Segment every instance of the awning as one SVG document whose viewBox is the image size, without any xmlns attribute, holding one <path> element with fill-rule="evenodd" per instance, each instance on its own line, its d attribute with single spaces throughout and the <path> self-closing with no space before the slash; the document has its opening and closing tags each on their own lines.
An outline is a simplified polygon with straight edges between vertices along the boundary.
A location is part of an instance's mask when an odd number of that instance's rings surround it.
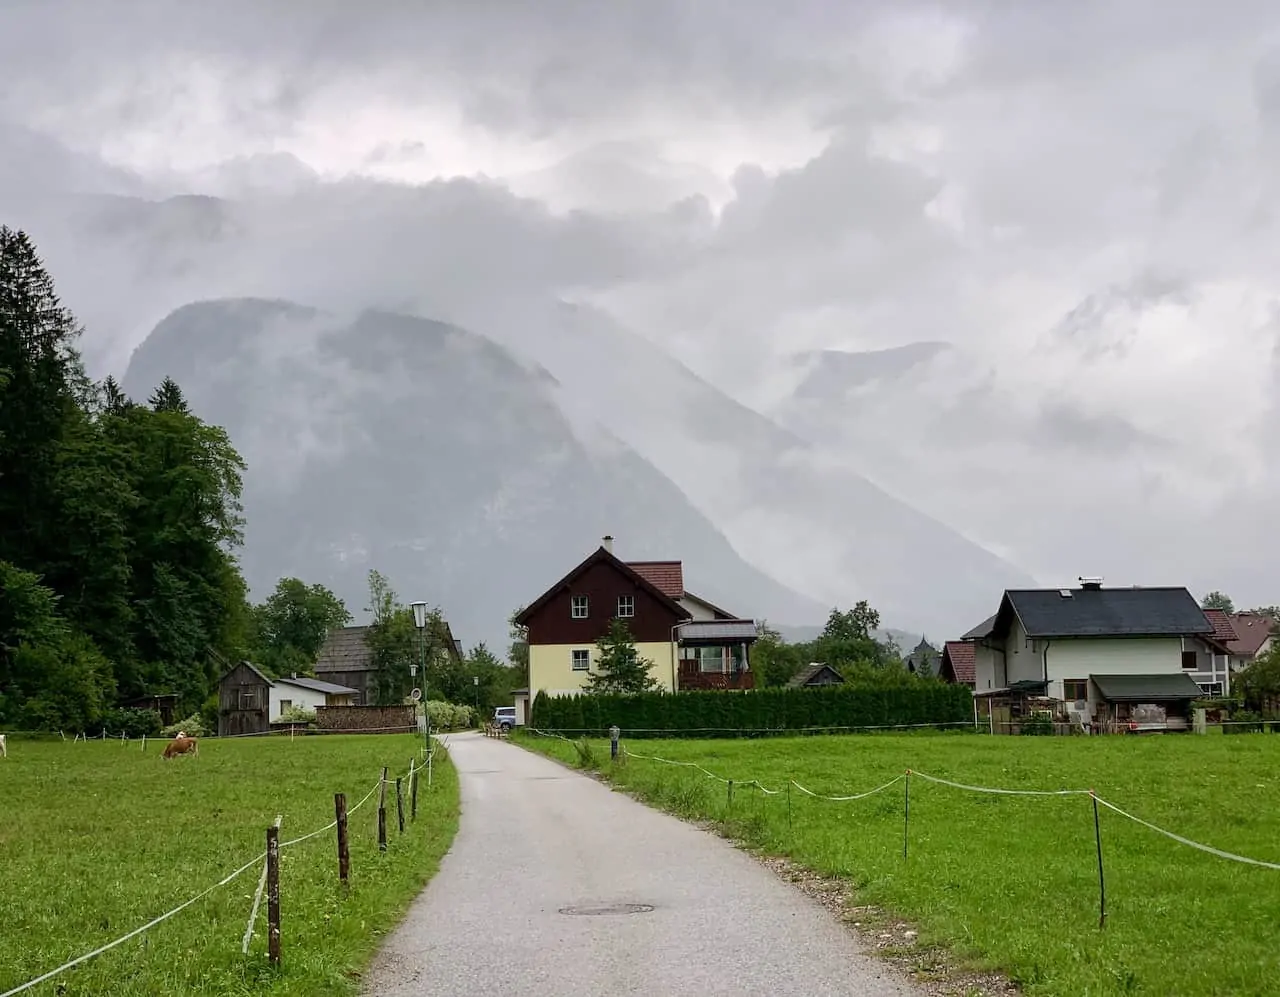
<svg viewBox="0 0 1280 997">
<path fill-rule="evenodd" d="M 753 620 L 729 620 L 727 621 L 700 621 L 685 623 L 676 630 L 680 643 L 698 642 L 753 641 L 757 638 L 757 629 Z"/>
<path fill-rule="evenodd" d="M 1132 702 L 1155 703 L 1165 701 L 1183 700 L 1187 701 L 1203 697 L 1204 693 L 1196 683 L 1185 673 L 1165 673 L 1167 674 L 1090 675 L 1090 679 L 1097 687 L 1103 699 L 1112 702 Z"/>
</svg>

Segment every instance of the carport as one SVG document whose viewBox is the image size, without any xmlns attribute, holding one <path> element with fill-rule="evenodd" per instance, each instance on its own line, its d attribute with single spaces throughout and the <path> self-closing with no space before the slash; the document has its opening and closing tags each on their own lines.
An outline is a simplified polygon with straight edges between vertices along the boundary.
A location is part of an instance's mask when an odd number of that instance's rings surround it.
<svg viewBox="0 0 1280 997">
<path fill-rule="evenodd" d="M 1185 673 L 1163 673 L 1159 674 L 1095 674 L 1089 676 L 1102 701 L 1099 720 L 1106 730 L 1123 731 L 1188 730 L 1191 726 L 1191 703 L 1203 696 L 1203 690 Z"/>
</svg>

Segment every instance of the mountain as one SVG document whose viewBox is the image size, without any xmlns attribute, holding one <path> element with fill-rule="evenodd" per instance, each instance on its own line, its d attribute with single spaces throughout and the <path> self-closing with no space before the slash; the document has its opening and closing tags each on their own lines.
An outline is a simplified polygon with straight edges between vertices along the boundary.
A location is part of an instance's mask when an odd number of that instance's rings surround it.
<svg viewBox="0 0 1280 997">
<path fill-rule="evenodd" d="M 991 601 L 1005 588 L 1034 584 L 1028 575 L 872 482 L 857 469 L 876 466 L 852 453 L 811 441 L 733 399 L 645 339 L 593 307 L 508 298 L 463 312 L 466 324 L 547 368 L 561 385 L 560 404 L 575 422 L 598 421 L 680 486 L 695 507 L 717 524 L 744 559 L 792 588 L 820 600 L 827 609 L 867 598 L 893 626 L 939 633 L 961 633 L 989 614 Z M 870 416 L 868 428 L 892 439 L 893 423 Z M 773 623 L 796 625 L 810 621 L 773 617 Z"/>
<path fill-rule="evenodd" d="M 389 577 L 404 600 L 420 598 L 441 606 L 462 641 L 503 645 L 509 612 L 534 598 L 610 533 L 629 559 L 681 557 L 691 588 L 742 614 L 814 621 L 826 610 L 743 562 L 711 520 L 694 509 L 676 486 L 624 444 L 597 428 L 570 425 L 555 401 L 559 386 L 543 368 L 519 361 L 494 342 L 458 327 L 399 314 L 368 311 L 346 318 L 281 300 L 210 300 L 182 307 L 163 320 L 134 353 L 122 384 L 128 394 L 144 398 L 166 374 L 180 382 L 195 413 L 225 428 L 246 460 L 244 570 L 257 597 L 283 574 L 331 585 L 357 614 L 366 606 L 366 572 L 374 567 Z"/>
</svg>

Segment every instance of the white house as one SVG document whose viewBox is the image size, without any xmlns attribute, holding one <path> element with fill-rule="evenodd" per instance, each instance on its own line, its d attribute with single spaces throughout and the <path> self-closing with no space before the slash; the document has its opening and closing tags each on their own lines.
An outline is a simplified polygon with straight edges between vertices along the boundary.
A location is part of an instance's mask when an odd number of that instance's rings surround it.
<svg viewBox="0 0 1280 997">
<path fill-rule="evenodd" d="M 1139 588 L 1104 588 L 1100 578 L 1082 578 L 1080 588 L 1005 591 L 996 614 L 965 635 L 963 641 L 973 645 L 972 684 L 976 696 L 983 697 L 1014 690 L 1066 703 L 1070 712 L 1086 718 L 1125 719 L 1135 704 L 1184 713 L 1190 701 L 1228 682 L 1228 630 L 1210 620 L 1185 587 Z"/>
<path fill-rule="evenodd" d="M 268 690 L 270 724 L 280 722 L 284 712 L 292 708 L 298 708 L 312 711 L 321 706 L 349 706 L 354 704 L 358 690 L 348 687 L 308 677 L 300 677 L 295 674 L 290 677 L 274 679 Z"/>
</svg>

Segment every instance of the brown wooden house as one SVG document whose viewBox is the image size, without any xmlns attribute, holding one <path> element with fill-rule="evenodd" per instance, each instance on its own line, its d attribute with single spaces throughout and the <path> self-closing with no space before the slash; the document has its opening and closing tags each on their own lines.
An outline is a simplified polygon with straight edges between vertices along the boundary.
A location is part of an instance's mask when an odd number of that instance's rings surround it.
<svg viewBox="0 0 1280 997">
<path fill-rule="evenodd" d="M 218 735 L 225 736 L 262 733 L 270 730 L 269 713 L 271 681 L 248 661 L 241 661 L 221 677 L 219 684 Z"/>
</svg>

